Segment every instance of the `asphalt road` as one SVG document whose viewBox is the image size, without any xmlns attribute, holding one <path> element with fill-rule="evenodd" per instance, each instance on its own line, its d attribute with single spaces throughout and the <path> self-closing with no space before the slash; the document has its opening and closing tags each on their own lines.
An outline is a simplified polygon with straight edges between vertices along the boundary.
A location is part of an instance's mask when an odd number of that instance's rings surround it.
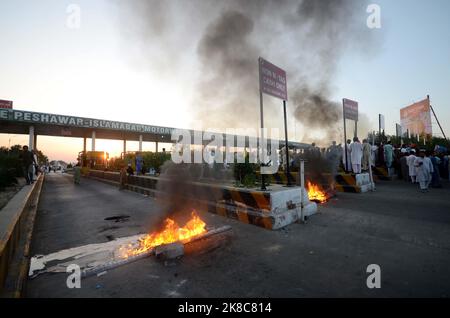
<svg viewBox="0 0 450 318">
<path fill-rule="evenodd" d="M 80 290 L 66 288 L 67 274 L 44 274 L 27 281 L 27 297 L 450 297 L 450 183 L 445 183 L 444 189 L 433 189 L 424 195 L 413 185 L 398 181 L 379 183 L 376 192 L 361 194 L 339 193 L 338 197 L 319 207 L 319 214 L 313 216 L 306 225 L 294 224 L 280 231 L 271 231 L 208 213 L 198 212 L 209 225 L 232 225 L 235 235 L 229 246 L 202 255 L 186 256 L 180 261 L 169 266 L 151 257 L 110 271 L 102 276 L 83 279 Z M 153 199 L 133 192 L 121 191 L 114 187 L 93 180 L 82 180 L 82 186 L 74 186 L 69 175 L 51 174 L 46 177 L 39 206 L 32 246 L 32 254 L 46 254 L 85 244 L 105 242 L 116 237 L 145 233 L 157 208 Z M 368 264 L 378 264 L 381 268 L 381 289 L 369 289 L 366 285 Z M 115 222 L 103 220 L 108 217 L 121 214 L 130 215 L 128 222 Z"/>
</svg>

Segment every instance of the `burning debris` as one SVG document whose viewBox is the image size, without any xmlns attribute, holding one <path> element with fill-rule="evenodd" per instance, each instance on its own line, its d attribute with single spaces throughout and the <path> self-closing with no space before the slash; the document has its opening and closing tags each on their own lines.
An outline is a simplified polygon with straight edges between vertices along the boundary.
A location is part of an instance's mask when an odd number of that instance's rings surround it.
<svg viewBox="0 0 450 318">
<path fill-rule="evenodd" d="M 181 258 L 184 254 L 202 254 L 226 244 L 232 236 L 232 229 L 229 225 L 216 228 L 208 228 L 205 222 L 193 211 L 190 219 L 182 228 L 173 220 L 167 217 L 163 229 L 149 234 L 121 238 L 104 243 L 87 245 L 60 251 L 45 256 L 37 255 L 31 259 L 29 276 L 33 278 L 42 273 L 49 272 L 66 272 L 66 267 L 75 262 L 81 269 L 82 278 L 103 273 L 107 271 L 153 255 L 162 260 Z M 49 268 L 46 264 L 52 264 Z"/>
<path fill-rule="evenodd" d="M 320 186 L 308 181 L 307 184 L 307 188 L 309 200 L 318 203 L 323 203 L 327 201 L 328 199 L 327 193 Z"/>
<path fill-rule="evenodd" d="M 164 228 L 160 231 L 149 234 L 140 239 L 137 246 L 129 245 L 121 248 L 122 257 L 126 258 L 144 253 L 158 246 L 178 242 L 186 243 L 198 236 L 207 232 L 206 227 L 206 223 L 202 221 L 195 211 L 192 211 L 191 218 L 184 227 L 180 227 L 173 219 L 167 218 L 164 223 Z"/>
</svg>

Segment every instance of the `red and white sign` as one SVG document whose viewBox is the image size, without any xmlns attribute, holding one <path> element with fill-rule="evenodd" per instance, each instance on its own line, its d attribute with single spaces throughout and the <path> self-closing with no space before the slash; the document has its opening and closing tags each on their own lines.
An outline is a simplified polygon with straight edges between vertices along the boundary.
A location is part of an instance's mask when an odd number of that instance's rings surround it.
<svg viewBox="0 0 450 318">
<path fill-rule="evenodd" d="M 287 85 L 286 72 L 280 68 L 273 64 L 267 61 L 260 57 L 259 62 L 260 90 L 264 93 L 283 100 L 287 101 L 288 98 L 287 93 Z"/>
<path fill-rule="evenodd" d="M 358 102 L 348 99 L 343 98 L 343 104 L 344 118 L 347 119 L 358 121 Z"/>
<path fill-rule="evenodd" d="M 11 101 L 5 100 L 1 100 L 0 98 L 0 108 L 7 109 L 12 109 L 13 107 L 13 102 Z"/>
</svg>

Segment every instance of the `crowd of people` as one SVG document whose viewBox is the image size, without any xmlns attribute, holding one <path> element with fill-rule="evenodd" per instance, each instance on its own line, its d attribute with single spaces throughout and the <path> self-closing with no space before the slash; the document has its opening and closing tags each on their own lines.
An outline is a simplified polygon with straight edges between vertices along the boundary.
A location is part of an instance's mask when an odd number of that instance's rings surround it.
<svg viewBox="0 0 450 318">
<path fill-rule="evenodd" d="M 324 165 L 328 165 L 327 172 L 337 173 L 339 171 L 357 174 L 364 172 L 368 172 L 370 167 L 373 169 L 377 167 L 384 167 L 390 177 L 397 176 L 397 178 L 419 185 L 421 191 L 426 192 L 429 187 L 437 188 L 442 186 L 441 179 L 450 179 L 450 154 L 447 148 L 441 146 L 437 146 L 432 150 L 423 149 L 419 145 L 413 144 L 393 145 L 391 141 L 383 143 L 370 143 L 368 139 L 363 139 L 361 143 L 358 137 L 354 137 L 352 142 L 349 138 L 346 145 L 338 144 L 334 141 L 328 148 L 319 148 L 313 143 L 308 149 L 300 150 L 290 151 L 291 165 L 295 170 L 299 166 L 298 159 L 302 159 L 319 164 L 308 167 L 311 169 L 315 166 L 321 165 L 320 170 L 324 173 Z M 285 160 L 285 151 L 284 147 L 280 153 L 280 162 L 284 170 L 286 169 Z"/>
<path fill-rule="evenodd" d="M 327 154 L 341 152 L 342 169 L 347 172 L 360 173 L 369 169 L 369 164 L 372 167 L 385 167 L 390 177 L 397 175 L 398 179 L 402 179 L 410 182 L 419 184 L 421 191 L 426 192 L 430 186 L 435 188 L 442 187 L 441 178 L 450 179 L 450 156 L 447 148 L 440 146 L 436 146 L 433 151 L 423 149 L 415 144 L 406 145 L 406 144 L 394 146 L 390 140 L 385 143 L 370 144 L 366 138 L 361 144 L 357 136 L 352 141 L 347 139 L 347 147 L 337 146 L 335 142 L 324 152 Z"/>
</svg>

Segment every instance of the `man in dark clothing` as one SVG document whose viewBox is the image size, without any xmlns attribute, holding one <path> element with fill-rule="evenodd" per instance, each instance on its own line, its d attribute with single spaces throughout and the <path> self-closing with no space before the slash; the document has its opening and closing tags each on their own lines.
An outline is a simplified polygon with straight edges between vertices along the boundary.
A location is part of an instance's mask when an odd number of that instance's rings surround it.
<svg viewBox="0 0 450 318">
<path fill-rule="evenodd" d="M 133 176 L 134 175 L 134 171 L 131 165 L 132 164 L 128 164 L 128 166 L 127 170 L 126 170 L 129 176 Z"/>
<path fill-rule="evenodd" d="M 407 156 L 404 154 L 402 154 L 400 160 L 400 165 L 401 169 L 400 169 L 402 176 L 403 180 L 407 182 L 410 180 L 408 164 L 407 163 Z"/>
<path fill-rule="evenodd" d="M 30 150 L 29 152 L 28 146 L 25 145 L 20 155 L 20 158 L 24 174 L 28 185 L 32 183 L 33 181 L 33 165 L 36 164 L 35 159 L 33 154 Z"/>
</svg>

